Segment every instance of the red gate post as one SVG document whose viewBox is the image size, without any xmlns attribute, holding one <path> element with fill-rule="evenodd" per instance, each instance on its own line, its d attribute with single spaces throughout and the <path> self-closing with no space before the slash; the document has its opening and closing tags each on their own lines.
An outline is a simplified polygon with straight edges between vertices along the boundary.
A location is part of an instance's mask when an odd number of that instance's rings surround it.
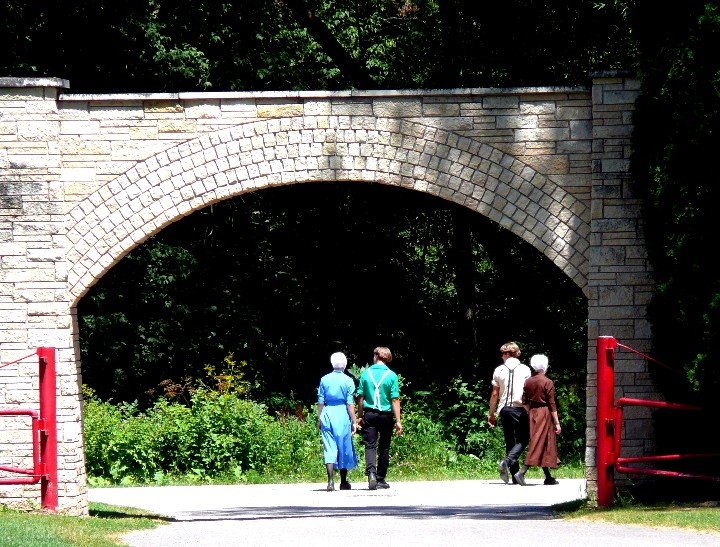
<svg viewBox="0 0 720 547">
<path fill-rule="evenodd" d="M 41 423 L 40 434 L 40 455 L 43 466 L 43 472 L 41 480 L 41 508 L 56 512 L 58 505 L 58 482 L 57 449 L 56 393 L 55 347 L 38 347 L 37 352 L 39 359 L 40 402 L 39 407 Z"/>
<path fill-rule="evenodd" d="M 613 409 L 614 405 L 614 353 L 618 343 L 613 336 L 600 336 L 597 340 L 597 357 L 596 361 L 597 373 L 597 451 L 596 456 L 597 478 L 597 502 L 599 507 L 612 507 L 614 498 L 614 467 L 615 461 Z"/>
</svg>

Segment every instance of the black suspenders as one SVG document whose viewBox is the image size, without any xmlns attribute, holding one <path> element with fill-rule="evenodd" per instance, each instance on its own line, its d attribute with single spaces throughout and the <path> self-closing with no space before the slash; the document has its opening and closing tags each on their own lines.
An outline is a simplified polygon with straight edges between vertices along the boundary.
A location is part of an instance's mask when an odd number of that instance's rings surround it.
<svg viewBox="0 0 720 547">
<path fill-rule="evenodd" d="M 508 385 L 506 391 L 506 399 L 505 406 L 512 406 L 513 401 L 514 387 L 514 369 L 510 369 L 507 365 L 503 365 L 509 370 L 509 374 Z"/>
</svg>

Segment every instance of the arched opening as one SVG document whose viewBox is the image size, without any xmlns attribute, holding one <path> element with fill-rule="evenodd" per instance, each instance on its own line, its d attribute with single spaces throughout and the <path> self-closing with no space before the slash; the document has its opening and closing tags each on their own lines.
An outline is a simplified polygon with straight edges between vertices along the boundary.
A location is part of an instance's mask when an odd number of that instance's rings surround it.
<svg viewBox="0 0 720 547">
<path fill-rule="evenodd" d="M 394 350 L 397 371 L 409 382 L 407 395 L 434 409 L 455 407 L 453 433 L 466 451 L 476 450 L 472 436 L 480 422 L 464 423 L 467 392 L 476 405 L 486 401 L 499 345 L 512 338 L 522 342 L 525 358 L 538 351 L 549 355 L 566 408 L 574 413 L 575 432 L 568 419 L 565 437 L 579 459 L 584 447 L 584 399 L 587 302 L 579 287 L 546 256 L 508 230 L 468 208 L 417 191 L 365 183 L 306 183 L 254 191 L 208 206 L 167 226 L 120 261 L 79 301 L 78 314 L 83 360 L 83 380 L 105 399 L 150 402 L 160 396 L 181 396 L 189 378 L 209 382 L 205 367 L 218 371 L 228 359 L 243 364 L 244 378 L 251 382 L 247 393 L 280 411 L 289 405 L 311 406 L 319 377 L 327 371 L 330 352 L 345 351 L 353 365 L 365 366 L 374 345 L 388 345 Z"/>
</svg>

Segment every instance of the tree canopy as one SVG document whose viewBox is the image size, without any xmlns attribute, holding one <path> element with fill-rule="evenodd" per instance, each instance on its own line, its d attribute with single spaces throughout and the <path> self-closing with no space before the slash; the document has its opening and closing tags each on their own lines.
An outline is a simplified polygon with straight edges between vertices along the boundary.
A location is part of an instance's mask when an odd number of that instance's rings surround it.
<svg viewBox="0 0 720 547">
<path fill-rule="evenodd" d="M 667 390 L 676 396 L 686 396 L 688 388 L 709 405 L 720 383 L 720 283 L 713 251 L 718 249 L 719 231 L 714 209 L 720 198 L 720 182 L 712 159 L 720 144 L 720 7 L 716 2 L 689 2 L 683 9 L 654 13 L 654 26 L 642 25 L 642 19 L 649 15 L 649 4 L 636 12 L 640 51 L 638 65 L 643 84 L 643 94 L 637 106 L 633 169 L 640 189 L 645 195 L 648 247 L 655 270 L 657 293 L 649 309 L 658 357 L 684 371 L 689 384 L 683 391 L 674 374 L 665 374 L 662 380 Z"/>
<path fill-rule="evenodd" d="M 711 157 L 717 148 L 720 103 L 719 19 L 717 1 L 692 0 L 670 7 L 642 0 L 612 1 L 510 0 L 490 3 L 473 0 L 289 0 L 226 2 L 202 0 L 47 0 L 36 2 L 7 0 L 0 5 L 0 71 L 11 76 L 55 76 L 69 79 L 73 92 L 496 87 L 587 84 L 594 70 L 631 69 L 641 78 L 643 94 L 636 109 L 633 168 L 638 190 L 646 199 L 646 236 L 659 290 L 650 308 L 655 344 L 662 357 L 683 369 L 689 391 L 710 397 L 719 386 L 720 330 L 720 283 L 712 251 L 718 247 L 713 209 L 720 187 Z M 191 315 L 224 331 L 208 332 L 218 357 L 228 350 L 244 355 L 237 337 L 229 344 L 221 339 L 225 332 L 242 333 L 243 343 L 258 350 L 253 360 L 294 359 L 287 341 L 261 335 L 284 328 L 309 342 L 298 346 L 298 355 L 309 355 L 310 341 L 319 334 L 349 329 L 348 309 L 374 300 L 364 275 L 379 275 L 366 260 L 350 264 L 344 248 L 373 253 L 394 292 L 380 295 L 410 315 L 385 314 L 363 315 L 362 327 L 352 329 L 360 347 L 370 344 L 373 331 L 394 332 L 388 339 L 410 357 L 411 347 L 425 348 L 429 353 L 411 358 L 431 370 L 444 355 L 444 344 L 463 339 L 468 344 L 464 360 L 484 342 L 478 333 L 513 314 L 515 308 L 499 306 L 503 298 L 525 308 L 514 270 L 503 268 L 506 261 L 521 261 L 530 270 L 541 271 L 543 259 L 531 253 L 515 254 L 516 244 L 494 247 L 494 232 L 447 208 L 386 211 L 395 224 L 374 216 L 372 207 L 353 208 L 366 197 L 330 191 L 331 201 L 352 220 L 352 232 L 322 233 L 333 210 L 289 208 L 279 192 L 253 202 L 224 205 L 197 215 L 189 226 L 176 226 L 122 263 L 117 271 L 140 276 L 140 289 L 111 273 L 112 291 L 98 286 L 92 305 L 84 303 L 86 358 L 106 356 L 96 348 L 95 334 L 113 332 L 113 339 L 101 339 L 123 358 L 165 360 L 171 370 L 191 349 L 210 351 L 211 343 L 192 336 L 165 345 Z M 132 306 L 120 310 L 118 301 L 136 292 L 168 313 L 162 324 L 135 323 Z M 199 274 L 212 282 L 212 299 L 181 302 L 170 292 L 197 282 Z M 255 298 L 238 299 L 237 286 L 262 287 L 273 322 L 257 316 Z M 349 273 L 333 278 L 324 268 L 328 252 Z M 230 230 L 227 223 L 244 223 L 248 232 Z M 220 271 L 206 271 L 205 261 L 216 260 Z M 129 339 L 115 338 L 123 324 Z M 228 256 L 212 255 L 220 248 L 231 249 Z M 552 300 L 547 306 L 575 309 Z M 426 331 L 413 324 L 422 316 Z M 253 245 L 242 239 L 250 234 L 257 239 Z M 302 305 L 317 300 L 317 311 Z M 196 236 L 204 248 L 186 241 Z M 571 290 L 565 295 L 570 303 L 577 297 Z M 363 223 L 360 215 L 378 223 Z"/>
<path fill-rule="evenodd" d="M 591 71 L 628 67 L 634 55 L 625 2 L 511 0 L 487 3 L 468 0 L 244 0 L 238 3 L 204 0 L 132 0 L 124 2 L 109 0 L 48 0 L 30 3 L 23 0 L 7 0 L 0 8 L 0 37 L 2 41 L 0 71 L 16 76 L 51 75 L 70 79 L 72 92 L 214 90 L 264 90 L 493 87 L 528 85 L 555 85 L 588 83 Z"/>
</svg>

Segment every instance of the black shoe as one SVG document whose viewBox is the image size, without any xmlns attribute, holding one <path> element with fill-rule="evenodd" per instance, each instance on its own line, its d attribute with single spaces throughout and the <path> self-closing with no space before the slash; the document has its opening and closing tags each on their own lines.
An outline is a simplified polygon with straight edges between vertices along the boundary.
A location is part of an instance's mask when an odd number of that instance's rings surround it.
<svg viewBox="0 0 720 547">
<path fill-rule="evenodd" d="M 345 481 L 340 483 L 340 490 L 351 490 L 351 483 L 347 482 L 349 481 Z"/>
<path fill-rule="evenodd" d="M 369 490 L 375 490 L 377 489 L 377 485 L 378 483 L 376 475 L 374 472 L 370 472 L 368 476 L 368 484 Z"/>
<path fill-rule="evenodd" d="M 329 480 L 327 484 L 327 486 L 326 490 L 329 491 L 334 491 L 334 482 L 333 480 Z"/>
<path fill-rule="evenodd" d="M 549 477 L 544 480 L 544 485 L 557 485 L 560 483 L 553 477 Z"/>
<path fill-rule="evenodd" d="M 501 478 L 505 484 L 508 484 L 509 480 L 508 466 L 506 460 L 505 461 L 504 459 L 499 462 L 498 466 L 498 470 Z"/>
<path fill-rule="evenodd" d="M 379 479 L 377 483 L 377 488 L 380 489 L 388 489 L 391 487 L 390 486 L 385 480 Z"/>
<path fill-rule="evenodd" d="M 520 472 L 518 472 L 513 475 L 513 477 L 517 482 L 519 484 L 523 486 L 526 486 L 525 478 L 524 473 Z"/>
</svg>

